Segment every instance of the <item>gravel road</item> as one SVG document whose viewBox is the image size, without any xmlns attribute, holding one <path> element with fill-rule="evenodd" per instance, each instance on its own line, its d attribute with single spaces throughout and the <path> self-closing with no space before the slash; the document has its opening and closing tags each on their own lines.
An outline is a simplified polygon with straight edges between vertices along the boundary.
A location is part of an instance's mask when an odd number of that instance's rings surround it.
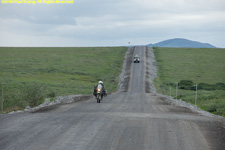
<svg viewBox="0 0 225 150">
<path fill-rule="evenodd" d="M 65 103 L 50 109 L 44 109 L 34 112 L 25 112 L 12 114 L 0 115 L 0 149 L 3 150 L 224 150 L 225 146 L 225 123 L 223 118 L 203 115 L 188 108 L 174 105 L 173 102 L 162 96 L 155 93 L 155 89 L 150 80 L 152 74 L 149 59 L 152 59 L 150 51 L 152 49 L 145 47 L 131 47 L 127 53 L 123 74 L 122 73 L 118 92 L 105 97 L 99 105 L 94 97 L 70 103 Z M 140 55 L 141 59 L 140 63 L 132 63 L 132 56 L 136 53 Z"/>
</svg>

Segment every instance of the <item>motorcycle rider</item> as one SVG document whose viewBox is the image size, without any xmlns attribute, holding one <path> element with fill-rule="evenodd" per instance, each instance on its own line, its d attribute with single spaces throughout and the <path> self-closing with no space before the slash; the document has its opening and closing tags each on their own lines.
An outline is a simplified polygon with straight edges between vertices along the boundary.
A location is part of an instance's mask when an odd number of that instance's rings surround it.
<svg viewBox="0 0 225 150">
<path fill-rule="evenodd" d="M 102 81 L 100 80 L 96 86 L 94 86 L 94 91 L 93 95 L 96 96 L 97 96 L 97 88 L 99 84 L 102 85 L 102 89 L 103 91 L 102 90 L 102 94 L 103 92 L 102 97 L 105 96 L 107 96 L 107 93 L 104 86 Z"/>
</svg>

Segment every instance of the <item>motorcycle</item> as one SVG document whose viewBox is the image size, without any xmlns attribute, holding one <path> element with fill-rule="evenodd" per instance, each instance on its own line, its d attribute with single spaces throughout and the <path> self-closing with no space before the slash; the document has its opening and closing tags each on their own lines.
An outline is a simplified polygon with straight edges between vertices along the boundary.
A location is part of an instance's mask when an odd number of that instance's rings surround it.
<svg viewBox="0 0 225 150">
<path fill-rule="evenodd" d="M 97 103 L 100 103 L 101 99 L 102 101 L 103 95 L 103 88 L 101 84 L 99 84 L 96 89 L 96 95 Z"/>
</svg>

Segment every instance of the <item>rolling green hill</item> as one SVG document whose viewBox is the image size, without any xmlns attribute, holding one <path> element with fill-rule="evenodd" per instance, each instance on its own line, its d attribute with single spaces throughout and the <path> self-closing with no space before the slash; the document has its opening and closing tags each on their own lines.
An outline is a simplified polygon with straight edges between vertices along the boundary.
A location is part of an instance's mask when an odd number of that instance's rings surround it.
<svg viewBox="0 0 225 150">
<path fill-rule="evenodd" d="M 225 116 L 225 53 L 225 49 L 207 48 L 154 48 L 154 51 L 159 70 L 158 72 L 159 78 L 155 79 L 155 84 L 158 90 L 162 93 L 175 97 L 175 92 L 176 82 L 180 84 L 178 94 L 178 98 L 188 102 L 194 104 L 195 96 L 195 85 L 198 84 L 199 88 L 198 94 L 197 105 L 203 109 L 213 113 Z"/>
<path fill-rule="evenodd" d="M 109 92 L 113 92 L 117 90 L 119 72 L 120 74 L 123 61 L 127 47 L 106 47 L 72 48 L 65 48 L 61 47 L 57 48 L 30 48 L 28 47 L 24 48 L 0 47 L 0 83 L 5 83 L 4 88 L 4 93 L 5 97 L 4 108 L 10 110 L 22 109 L 28 105 L 38 105 L 42 101 L 32 104 L 30 103 L 29 99 L 37 100 L 34 99 L 43 99 L 46 97 L 50 97 L 80 94 L 93 94 L 93 86 L 97 84 L 98 80 L 103 80 L 106 88 Z M 1 87 L 0 92 L 1 94 Z"/>
</svg>

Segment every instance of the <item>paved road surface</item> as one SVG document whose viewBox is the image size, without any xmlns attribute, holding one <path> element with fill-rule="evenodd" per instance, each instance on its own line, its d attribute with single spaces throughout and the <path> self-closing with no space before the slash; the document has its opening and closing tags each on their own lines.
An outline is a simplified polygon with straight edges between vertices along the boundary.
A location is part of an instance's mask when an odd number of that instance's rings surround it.
<svg viewBox="0 0 225 150">
<path fill-rule="evenodd" d="M 147 82 L 146 79 L 146 54 L 148 52 L 146 47 L 136 47 L 130 49 L 130 55 L 137 53 L 141 56 L 141 63 L 132 63 L 132 59 L 127 61 L 127 72 L 130 72 L 129 76 L 125 81 L 123 90 L 107 97 L 98 105 L 94 98 L 84 101 L 63 105 L 54 109 L 33 113 L 21 113 L 9 115 L 0 115 L 0 149 L 3 150 L 212 150 L 225 150 L 225 131 L 223 122 L 219 121 L 215 118 L 203 116 L 186 108 L 174 106 L 163 97 L 150 93 L 146 87 Z"/>
</svg>

